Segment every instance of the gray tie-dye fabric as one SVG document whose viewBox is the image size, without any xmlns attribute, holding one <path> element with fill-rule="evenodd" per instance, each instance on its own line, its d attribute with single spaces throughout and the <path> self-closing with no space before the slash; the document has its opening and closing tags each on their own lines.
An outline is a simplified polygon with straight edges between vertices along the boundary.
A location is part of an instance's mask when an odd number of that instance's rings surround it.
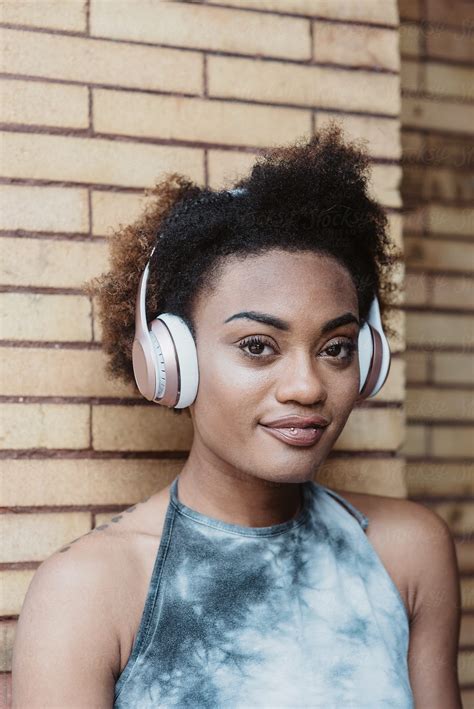
<svg viewBox="0 0 474 709">
<path fill-rule="evenodd" d="M 115 686 L 114 709 L 141 709 L 179 707 L 197 709 L 294 709 L 320 707 L 326 709 L 414 709 L 407 664 L 409 620 L 401 595 L 365 534 L 369 519 L 339 494 L 311 480 L 302 484 L 304 504 L 296 518 L 268 527 L 248 527 L 231 524 L 203 515 L 178 500 L 178 477 L 173 482 L 162 534 L 143 613 L 131 655 Z"/>
</svg>

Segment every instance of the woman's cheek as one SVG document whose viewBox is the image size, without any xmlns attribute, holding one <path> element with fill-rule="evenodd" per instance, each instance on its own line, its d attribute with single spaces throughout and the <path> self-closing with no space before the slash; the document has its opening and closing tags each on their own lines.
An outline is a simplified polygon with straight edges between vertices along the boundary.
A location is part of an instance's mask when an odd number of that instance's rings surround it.
<svg viewBox="0 0 474 709">
<path fill-rule="evenodd" d="M 209 404 L 214 416 L 221 416 L 223 406 L 227 409 L 232 407 L 241 387 L 241 380 L 239 376 L 239 368 L 232 362 L 230 357 L 221 353 L 211 355 L 210 353 L 202 352 L 199 356 L 199 384 L 196 402 L 196 413 L 205 412 Z"/>
</svg>

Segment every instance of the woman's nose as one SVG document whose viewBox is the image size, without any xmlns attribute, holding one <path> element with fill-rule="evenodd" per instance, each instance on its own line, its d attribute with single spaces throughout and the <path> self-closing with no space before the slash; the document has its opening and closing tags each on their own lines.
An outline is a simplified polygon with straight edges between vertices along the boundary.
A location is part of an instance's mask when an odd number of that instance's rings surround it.
<svg viewBox="0 0 474 709">
<path fill-rule="evenodd" d="M 320 368 L 314 355 L 309 355 L 305 353 L 287 360 L 283 365 L 279 372 L 279 377 L 276 389 L 276 397 L 279 402 L 296 401 L 300 403 L 310 405 L 320 401 L 324 401 L 327 397 L 327 389 L 321 377 Z"/>
</svg>

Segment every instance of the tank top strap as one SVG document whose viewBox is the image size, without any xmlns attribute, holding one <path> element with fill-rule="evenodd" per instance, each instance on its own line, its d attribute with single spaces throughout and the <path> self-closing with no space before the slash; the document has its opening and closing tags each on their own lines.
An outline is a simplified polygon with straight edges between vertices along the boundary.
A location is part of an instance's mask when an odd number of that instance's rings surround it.
<svg viewBox="0 0 474 709">
<path fill-rule="evenodd" d="M 369 523 L 369 518 L 360 510 L 354 506 L 351 502 L 341 495 L 333 490 L 319 483 L 316 483 L 318 487 L 322 488 L 325 492 L 340 502 L 349 512 L 353 514 L 361 526 L 364 532 L 367 528 Z"/>
</svg>

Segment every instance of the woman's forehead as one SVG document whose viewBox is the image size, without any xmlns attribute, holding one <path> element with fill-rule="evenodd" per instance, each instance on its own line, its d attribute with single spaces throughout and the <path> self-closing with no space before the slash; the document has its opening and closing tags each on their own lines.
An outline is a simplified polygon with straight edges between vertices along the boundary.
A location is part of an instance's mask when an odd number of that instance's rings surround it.
<svg viewBox="0 0 474 709">
<path fill-rule="evenodd" d="M 288 320 L 300 319 L 306 315 L 314 319 L 316 307 L 322 319 L 336 316 L 344 310 L 350 310 L 358 317 L 357 293 L 350 274 L 345 267 L 334 259 L 312 252 L 291 252 L 274 251 L 243 259 L 230 260 L 225 263 L 213 288 L 201 300 L 199 309 L 204 317 L 209 316 L 214 323 L 221 322 L 238 312 L 245 311 L 257 311 L 274 314 Z"/>
<path fill-rule="evenodd" d="M 238 297 L 249 292 L 260 297 L 287 297 L 297 293 L 309 296 L 320 291 L 331 291 L 342 286 L 354 289 L 351 275 L 344 266 L 332 257 L 313 252 L 289 252 L 272 250 L 272 251 L 237 260 L 231 259 L 225 263 L 216 284 L 216 289 L 221 297 Z"/>
<path fill-rule="evenodd" d="M 231 282 L 237 283 L 257 279 L 263 282 L 285 282 L 292 283 L 303 275 L 310 281 L 316 281 L 325 278 L 331 279 L 338 278 L 344 273 L 350 281 L 350 275 L 346 268 L 332 256 L 311 251 L 298 251 L 294 252 L 277 249 L 273 249 L 260 254 L 254 254 L 243 257 L 230 257 L 223 264 L 221 273 L 220 286 L 224 288 Z"/>
</svg>

